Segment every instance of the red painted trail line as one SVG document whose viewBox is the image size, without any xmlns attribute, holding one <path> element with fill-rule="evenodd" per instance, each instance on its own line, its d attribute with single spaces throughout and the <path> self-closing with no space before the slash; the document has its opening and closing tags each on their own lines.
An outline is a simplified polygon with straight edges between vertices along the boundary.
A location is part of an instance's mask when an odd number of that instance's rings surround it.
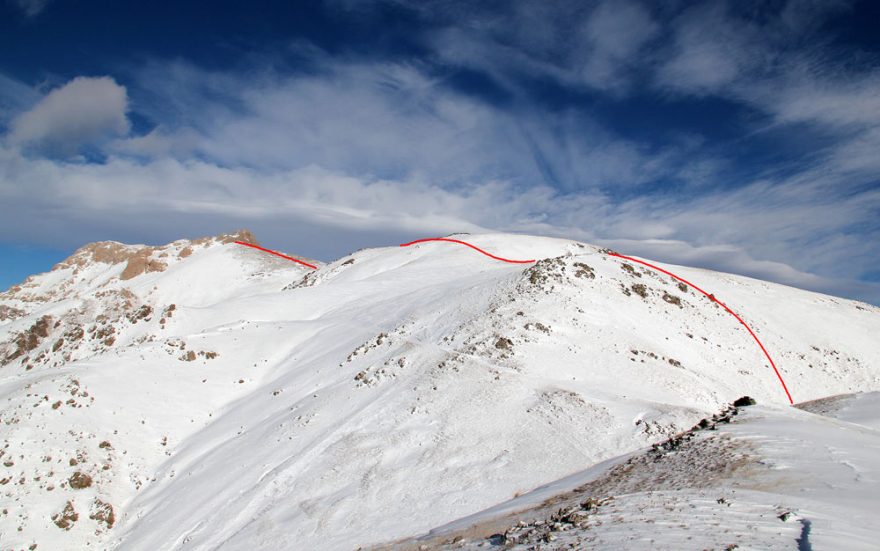
<svg viewBox="0 0 880 551">
<path fill-rule="evenodd" d="M 629 260 L 643 265 L 670 276 L 677 280 L 682 282 L 698 291 L 714 302 L 718 304 L 736 319 L 739 323 L 745 327 L 748 332 L 756 342 L 765 356 L 768 360 L 781 384 L 791 404 L 793 404 L 793 400 L 789 391 L 777 367 L 764 346 L 752 329 L 745 323 L 743 319 L 722 302 L 696 285 L 660 267 L 638 259 L 612 252 L 609 255 Z"/>
<path fill-rule="evenodd" d="M 449 242 L 464 245 L 481 253 L 493 259 L 509 263 L 521 264 L 532 263 L 536 260 L 514 260 L 500 257 L 492 254 L 469 243 L 460 240 L 447 238 L 425 238 L 406 243 L 400 244 L 401 247 L 405 247 L 420 243 L 435 241 Z"/>
<path fill-rule="evenodd" d="M 289 256 L 264 248 L 260 246 L 244 242 L 239 241 L 235 241 L 235 243 L 241 245 L 249 247 L 274 255 L 294 262 L 308 267 L 317 270 L 317 266 L 313 265 Z"/>
</svg>

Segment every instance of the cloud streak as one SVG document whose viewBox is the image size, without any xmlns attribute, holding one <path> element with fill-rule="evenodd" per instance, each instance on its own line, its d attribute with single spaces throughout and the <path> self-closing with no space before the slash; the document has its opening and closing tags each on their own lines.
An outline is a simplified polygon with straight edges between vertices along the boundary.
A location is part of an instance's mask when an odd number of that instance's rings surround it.
<svg viewBox="0 0 880 551">
<path fill-rule="evenodd" d="M 791 267 L 803 263 L 798 253 L 808 250 L 804 241 L 817 234 L 847 227 L 862 215 L 865 200 L 880 206 L 880 196 L 861 196 L 848 203 L 818 206 L 815 200 L 775 208 L 772 204 L 784 201 L 784 188 L 736 190 L 687 202 L 654 202 L 641 198 L 619 203 L 598 191 L 565 194 L 545 185 L 522 190 L 507 182 L 493 181 L 451 189 L 416 180 L 365 180 L 315 167 L 267 172 L 239 167 L 232 169 L 197 161 L 158 160 L 145 163 L 116 158 L 100 165 L 29 159 L 10 149 L 0 153 L 4 171 L 0 175 L 0 196 L 5 204 L 17 204 L 16 212 L 5 212 L 0 230 L 10 238 L 37 240 L 45 244 L 74 246 L 84 239 L 126 238 L 125 232 L 151 236 L 152 241 L 172 240 L 187 226 L 223 228 L 253 225 L 266 242 L 317 258 L 330 259 L 346 254 L 356 246 L 391 244 L 400 239 L 450 233 L 496 230 L 563 236 L 617 247 L 628 253 L 727 270 L 817 290 L 842 292 L 854 265 L 869 266 L 870 258 L 851 258 L 859 248 L 848 242 L 810 243 L 827 255 L 816 267 L 832 275 L 825 277 Z M 861 295 L 876 301 L 880 285 L 858 284 Z M 756 237 L 768 232 L 778 235 L 772 246 L 762 248 Z M 755 195 L 768 207 L 755 209 Z M 736 233 L 736 227 L 751 228 L 745 235 Z M 26 222 L 35 218 L 43 220 L 39 226 Z M 862 251 L 869 255 L 874 247 L 862 246 Z M 665 239 L 650 237 L 657 234 L 669 236 Z"/>
<path fill-rule="evenodd" d="M 21 11 L 26 17 L 34 17 L 42 12 L 50 2 L 50 0 L 11 0 Z"/>
</svg>

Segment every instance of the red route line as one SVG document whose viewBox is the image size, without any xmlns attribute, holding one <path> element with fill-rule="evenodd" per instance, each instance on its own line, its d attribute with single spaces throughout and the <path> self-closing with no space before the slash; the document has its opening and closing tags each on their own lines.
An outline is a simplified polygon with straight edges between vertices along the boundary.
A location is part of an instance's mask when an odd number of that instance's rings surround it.
<svg viewBox="0 0 880 551">
<path fill-rule="evenodd" d="M 235 241 L 235 243 L 241 245 L 249 247 L 274 255 L 294 262 L 308 267 L 317 270 L 317 266 L 313 265 L 289 256 L 270 250 L 260 246 L 240 241 Z"/>
<path fill-rule="evenodd" d="M 775 363 L 770 356 L 763 344 L 748 324 L 738 315 L 725 304 L 719 300 L 713 295 L 687 280 L 660 267 L 639 259 L 609 251 L 608 255 L 632 261 L 648 267 L 665 274 L 689 286 L 703 294 L 713 302 L 718 304 L 738 321 L 744 327 L 756 342 L 769 362 L 781 384 L 791 404 L 794 403 L 790 393 Z M 536 260 L 513 260 L 494 255 L 474 245 L 461 240 L 446 238 L 425 238 L 406 243 L 400 244 L 401 248 L 421 243 L 437 241 L 461 244 L 479 252 L 493 259 L 509 263 L 522 264 L 532 263 Z M 237 244 L 253 248 L 297 263 L 316 270 L 316 266 L 286 255 L 252 244 L 240 241 L 234 241 Z"/>
<path fill-rule="evenodd" d="M 425 238 L 406 243 L 400 244 L 400 247 L 405 247 L 420 243 L 435 241 L 449 242 L 464 245 L 481 253 L 493 259 L 509 263 L 521 264 L 532 263 L 536 261 L 532 259 L 528 260 L 515 260 L 503 258 L 492 254 L 469 243 L 460 240 L 447 238 Z"/>
<path fill-rule="evenodd" d="M 696 285 L 662 268 L 644 261 L 628 256 L 609 251 L 609 255 L 629 260 L 646 266 L 670 276 L 684 283 L 700 292 L 712 301 L 718 304 L 736 319 L 739 323 L 743 325 L 752 337 L 757 343 L 763 353 L 770 363 L 786 394 L 791 404 L 794 403 L 790 393 L 777 367 L 764 346 L 752 329 L 746 324 L 742 318 L 733 311 L 725 304 L 719 300 L 712 294 L 708 293 Z"/>
</svg>

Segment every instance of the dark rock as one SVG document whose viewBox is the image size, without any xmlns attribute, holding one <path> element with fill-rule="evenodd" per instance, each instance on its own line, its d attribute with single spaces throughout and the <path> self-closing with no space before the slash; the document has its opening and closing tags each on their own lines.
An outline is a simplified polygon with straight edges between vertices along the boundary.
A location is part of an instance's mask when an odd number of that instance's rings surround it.
<svg viewBox="0 0 880 551">
<path fill-rule="evenodd" d="M 748 396 L 743 396 L 732 403 L 736 407 L 743 407 L 755 405 L 758 403 L 754 399 Z"/>
<path fill-rule="evenodd" d="M 513 342 L 508 338 L 504 337 L 500 337 L 495 343 L 495 348 L 505 350 L 512 348 Z"/>
<path fill-rule="evenodd" d="M 491 545 L 496 546 L 504 545 L 506 543 L 506 539 L 504 535 L 499 533 L 489 536 L 488 540 Z"/>
</svg>

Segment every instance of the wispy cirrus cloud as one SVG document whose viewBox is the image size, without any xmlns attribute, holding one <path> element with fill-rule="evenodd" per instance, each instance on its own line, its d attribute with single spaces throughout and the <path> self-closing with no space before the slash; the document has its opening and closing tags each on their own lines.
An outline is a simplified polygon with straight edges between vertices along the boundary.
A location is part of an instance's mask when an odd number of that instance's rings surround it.
<svg viewBox="0 0 880 551">
<path fill-rule="evenodd" d="M 12 3 L 27 17 L 33 17 L 41 13 L 47 6 L 51 0 L 8 0 Z"/>
<path fill-rule="evenodd" d="M 576 71 L 580 73 L 585 83 L 598 89 L 615 91 L 629 84 L 628 72 L 638 68 L 643 48 L 655 38 L 660 31 L 660 26 L 645 7 L 637 2 L 617 1 L 609 1 L 601 2 L 587 17 L 583 25 L 580 48 L 584 51 L 576 57 Z"/>
<path fill-rule="evenodd" d="M 631 187 L 645 183 L 659 174 L 682 179 L 691 178 L 687 161 L 699 143 L 683 139 L 661 147 L 647 147 L 616 135 L 590 118 L 570 111 L 549 115 L 495 106 L 448 88 L 442 76 L 432 75 L 419 65 L 328 61 L 320 73 L 290 75 L 267 72 L 235 80 L 178 61 L 164 70 L 153 65 L 136 77 L 145 84 L 160 81 L 163 93 L 174 96 L 169 103 L 159 100 L 155 116 L 162 120 L 171 103 L 174 124 L 158 126 L 147 135 L 127 138 L 113 143 L 114 152 L 148 157 L 163 153 L 182 158 L 197 155 L 223 165 L 286 169 L 313 164 L 334 170 L 372 177 L 401 177 L 416 175 L 441 185 L 460 185 L 488 179 L 506 179 L 522 185 L 555 184 L 567 189 Z M 195 94 L 189 83 L 196 83 L 203 89 Z"/>
<path fill-rule="evenodd" d="M 0 151 L 0 196 L 17 210 L 5 213 L 0 229 L 9 237 L 70 246 L 111 236 L 125 240 L 148 234 L 153 241 L 172 240 L 187 232 L 221 231 L 228 227 L 251 226 L 266 242 L 317 258 L 332 259 L 359 247 L 393 244 L 397 239 L 462 231 L 512 231 L 561 236 L 617 247 L 629 253 L 739 273 L 821 291 L 858 295 L 869 300 L 880 301 L 880 285 L 854 282 L 851 274 L 871 269 L 875 245 L 841 233 L 848 228 L 866 222 L 866 212 L 880 207 L 880 194 L 864 193 L 847 202 L 800 194 L 798 201 L 790 201 L 796 190 L 784 184 L 770 187 L 758 182 L 752 188 L 709 194 L 690 200 L 640 197 L 619 203 L 598 190 L 563 193 L 547 185 L 522 188 L 505 181 L 488 181 L 450 188 L 417 179 L 394 180 L 355 177 L 314 166 L 297 169 L 265 171 L 241 167 L 227 168 L 204 161 L 157 159 L 146 163 L 118 158 L 97 164 L 31 159 L 11 150 Z M 44 221 L 36 227 L 27 221 L 39 218 Z"/>
</svg>

